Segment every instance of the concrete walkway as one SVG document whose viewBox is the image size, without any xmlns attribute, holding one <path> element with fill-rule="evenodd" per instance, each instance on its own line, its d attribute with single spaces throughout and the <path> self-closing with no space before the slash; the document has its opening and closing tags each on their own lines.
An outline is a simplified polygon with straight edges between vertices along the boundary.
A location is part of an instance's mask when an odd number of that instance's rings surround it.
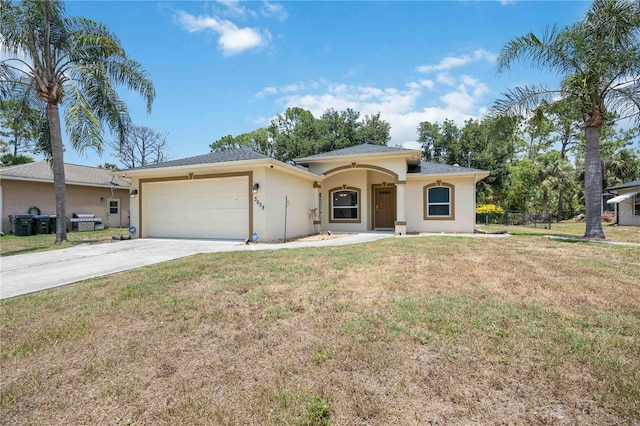
<svg viewBox="0 0 640 426">
<path fill-rule="evenodd" d="M 102 276 L 200 253 L 240 251 L 271 250 L 293 248 L 335 246 L 368 242 L 392 236 L 392 233 L 368 233 L 348 234 L 322 240 L 308 241 L 299 241 L 277 244 L 248 244 L 238 241 L 168 239 L 137 239 L 98 244 L 87 244 L 65 249 L 29 254 L 4 257 L 0 258 L 0 300 L 72 283 L 91 278 Z"/>
</svg>

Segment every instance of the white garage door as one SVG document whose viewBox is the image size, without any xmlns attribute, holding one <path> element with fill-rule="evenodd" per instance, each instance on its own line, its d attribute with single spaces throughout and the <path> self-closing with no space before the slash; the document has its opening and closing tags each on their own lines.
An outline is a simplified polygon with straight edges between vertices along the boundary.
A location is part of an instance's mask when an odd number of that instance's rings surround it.
<svg viewBox="0 0 640 426">
<path fill-rule="evenodd" d="M 249 235 L 249 219 L 248 176 L 207 179 L 145 183 L 143 187 L 144 205 L 144 218 L 147 222 L 150 237 L 191 238 L 244 239 Z"/>
</svg>

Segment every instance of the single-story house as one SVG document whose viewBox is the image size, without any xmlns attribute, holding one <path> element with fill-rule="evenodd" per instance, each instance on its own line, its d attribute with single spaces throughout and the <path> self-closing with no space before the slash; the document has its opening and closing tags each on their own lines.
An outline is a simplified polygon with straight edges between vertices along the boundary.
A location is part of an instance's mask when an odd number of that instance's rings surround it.
<svg viewBox="0 0 640 426">
<path fill-rule="evenodd" d="M 111 227 L 129 227 L 128 211 L 130 202 L 129 189 L 129 181 L 100 168 L 65 163 L 66 197 L 66 212 L 69 219 L 75 213 L 92 214 L 101 219 L 103 225 Z M 0 209 L 2 216 L 0 232 L 11 233 L 10 215 L 38 214 L 56 215 L 55 195 L 53 185 L 53 173 L 50 165 L 46 160 L 0 168 Z"/>
<path fill-rule="evenodd" d="M 126 177 L 131 179 L 131 224 L 134 238 L 158 237 L 228 239 L 274 241 L 312 234 L 320 231 L 357 232 L 389 230 L 399 234 L 423 232 L 473 233 L 475 221 L 475 188 L 478 181 L 489 175 L 487 171 L 450 165 L 421 162 L 421 151 L 368 144 L 356 146 L 298 159 L 285 163 L 245 148 L 239 148 L 125 170 Z"/>
<path fill-rule="evenodd" d="M 616 196 L 607 200 L 607 204 L 613 204 L 617 205 L 617 221 L 618 225 L 631 225 L 640 226 L 640 180 L 633 181 L 610 187 L 605 190 L 611 193 L 616 194 Z"/>
</svg>

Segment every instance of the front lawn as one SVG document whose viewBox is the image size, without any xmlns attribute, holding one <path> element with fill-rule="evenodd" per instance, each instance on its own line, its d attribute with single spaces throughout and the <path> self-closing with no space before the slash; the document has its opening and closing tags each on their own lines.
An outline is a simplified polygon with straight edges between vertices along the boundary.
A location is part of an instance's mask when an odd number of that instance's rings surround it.
<svg viewBox="0 0 640 426">
<path fill-rule="evenodd" d="M 304 425 L 340 424 L 632 424 L 640 421 L 640 253 L 639 247 L 567 242 L 531 237 L 479 238 L 442 236 L 387 239 L 372 243 L 352 246 L 199 255 L 0 302 L 1 320 L 0 416 L 5 424 L 281 424 Z"/>
<path fill-rule="evenodd" d="M 568 221 L 557 223 L 552 223 L 550 229 L 544 227 L 544 224 L 539 224 L 535 227 L 531 226 L 495 225 L 475 225 L 479 229 L 493 232 L 504 231 L 513 235 L 530 235 L 534 236 L 547 235 L 576 238 L 583 238 L 585 233 L 586 226 L 585 223 Z M 627 242 L 640 244 L 640 226 L 620 226 L 607 223 L 603 223 L 602 226 L 606 237 L 605 241 L 620 242 Z"/>
<path fill-rule="evenodd" d="M 77 245 L 91 243 L 89 244 L 112 242 L 114 237 L 129 236 L 128 228 L 111 228 L 98 231 L 74 232 L 67 232 L 67 243 L 55 244 L 55 234 L 44 234 L 28 236 L 16 236 L 7 234 L 0 237 L 0 256 L 5 256 L 30 253 L 67 248 Z"/>
</svg>

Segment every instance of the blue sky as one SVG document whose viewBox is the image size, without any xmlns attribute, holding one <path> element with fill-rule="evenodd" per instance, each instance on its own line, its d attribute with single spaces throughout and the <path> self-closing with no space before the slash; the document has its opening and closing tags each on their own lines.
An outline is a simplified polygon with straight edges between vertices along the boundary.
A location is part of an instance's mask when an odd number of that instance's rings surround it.
<svg viewBox="0 0 640 426">
<path fill-rule="evenodd" d="M 68 15 L 88 17 L 106 24 L 121 40 L 130 57 L 140 62 L 149 73 L 157 92 L 152 114 L 147 116 L 142 100 L 134 93 L 122 92 L 134 122 L 169 134 L 169 157 L 175 159 L 208 153 L 209 144 L 227 134 L 237 135 L 268 125 L 271 119 L 289 107 L 298 106 L 308 109 L 318 118 L 327 108 L 357 110 L 363 116 L 379 113 L 391 126 L 391 144 L 416 148 L 417 126 L 422 121 L 441 122 L 449 118 L 460 124 L 467 118 L 480 118 L 487 109 L 507 88 L 528 83 L 554 83 L 555 76 L 518 65 L 511 72 L 496 75 L 495 58 L 503 45 L 513 38 L 531 31 L 539 34 L 548 25 L 568 25 L 583 17 L 590 3 L 579 1 L 441 1 L 384 2 L 236 1 L 68 1 Z M 106 162 L 119 164 L 107 146 L 101 158 L 91 150 L 83 155 L 68 150 L 65 162 L 94 166 Z"/>
</svg>

